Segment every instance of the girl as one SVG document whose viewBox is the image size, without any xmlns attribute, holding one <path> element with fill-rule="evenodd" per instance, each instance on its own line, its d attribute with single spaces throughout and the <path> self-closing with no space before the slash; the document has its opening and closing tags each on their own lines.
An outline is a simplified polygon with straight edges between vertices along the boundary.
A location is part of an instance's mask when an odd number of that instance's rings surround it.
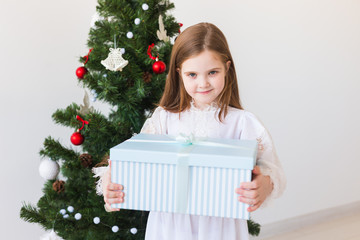
<svg viewBox="0 0 360 240">
<path fill-rule="evenodd" d="M 270 136 L 264 127 L 252 113 L 243 110 L 240 102 L 235 67 L 225 36 L 217 27 L 209 23 L 202 23 L 186 28 L 177 38 L 172 51 L 169 70 L 163 95 L 151 118 L 147 119 L 141 131 L 141 133 L 179 135 L 180 133 L 191 134 L 197 137 L 242 139 L 257 139 L 259 148 L 256 165 L 253 171 L 253 178 L 252 182 L 242 183 L 234 192 L 234 196 L 241 202 L 249 204 L 248 212 L 256 211 L 266 200 L 279 196 L 285 188 L 285 179 L 281 165 L 278 159 Z M 161 212 L 150 212 L 146 232 L 146 240 L 193 240 L 248 239 L 247 220 L 200 216 Z M 123 192 L 119 191 L 123 189 L 122 185 L 111 183 L 110 178 L 110 168 L 103 177 L 101 186 L 104 197 L 105 207 L 108 211 L 117 211 L 121 209 L 111 209 L 111 204 L 124 202 L 125 197 Z"/>
</svg>

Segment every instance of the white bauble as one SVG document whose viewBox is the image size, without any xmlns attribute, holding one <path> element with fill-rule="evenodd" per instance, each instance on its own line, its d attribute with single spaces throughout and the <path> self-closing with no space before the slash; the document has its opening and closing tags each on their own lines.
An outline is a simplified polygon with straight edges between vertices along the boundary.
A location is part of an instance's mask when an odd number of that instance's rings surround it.
<svg viewBox="0 0 360 240">
<path fill-rule="evenodd" d="M 135 235 L 137 232 L 137 228 L 132 228 L 131 227 L 130 232 Z"/>
<path fill-rule="evenodd" d="M 80 220 L 82 216 L 80 213 L 76 213 L 74 217 L 75 217 L 76 220 Z"/>
<path fill-rule="evenodd" d="M 72 206 L 68 206 L 67 211 L 68 209 L 68 212 L 72 213 L 74 211 L 74 207 Z"/>
<path fill-rule="evenodd" d="M 59 212 L 61 213 L 59 214 L 65 215 L 66 214 L 66 210 L 65 209 L 61 209 Z"/>
<path fill-rule="evenodd" d="M 122 54 L 126 53 L 125 52 L 125 48 L 120 48 L 121 55 Z"/>
<path fill-rule="evenodd" d="M 145 2 L 143 5 L 142 3 L 142 9 L 146 11 L 147 9 L 148 11 L 149 7 Z"/>
<path fill-rule="evenodd" d="M 115 225 L 115 226 L 112 227 L 112 231 L 115 233 L 119 231 L 119 227 Z"/>
<path fill-rule="evenodd" d="M 58 163 L 57 162 L 50 159 L 45 159 L 40 162 L 39 170 L 40 176 L 44 178 L 46 180 L 53 180 L 58 176 L 60 168 Z"/>
<path fill-rule="evenodd" d="M 136 18 L 134 21 L 135 24 L 138 25 L 139 25 L 141 21 L 140 18 Z"/>
<path fill-rule="evenodd" d="M 128 32 L 126 35 L 128 39 L 129 37 L 129 39 L 133 38 L 133 33 L 132 32 Z"/>
<path fill-rule="evenodd" d="M 93 221 L 95 224 L 99 224 L 100 222 L 100 218 L 98 217 L 94 217 Z"/>
</svg>

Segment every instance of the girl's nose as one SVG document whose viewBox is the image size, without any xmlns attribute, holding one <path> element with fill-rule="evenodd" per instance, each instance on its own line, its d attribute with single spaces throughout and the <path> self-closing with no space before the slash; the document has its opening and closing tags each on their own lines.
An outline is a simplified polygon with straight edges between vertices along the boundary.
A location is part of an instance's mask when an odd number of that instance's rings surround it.
<svg viewBox="0 0 360 240">
<path fill-rule="evenodd" d="M 199 80 L 198 85 L 198 87 L 204 88 L 209 86 L 210 85 L 208 79 L 206 77 L 202 77 L 197 80 Z"/>
</svg>

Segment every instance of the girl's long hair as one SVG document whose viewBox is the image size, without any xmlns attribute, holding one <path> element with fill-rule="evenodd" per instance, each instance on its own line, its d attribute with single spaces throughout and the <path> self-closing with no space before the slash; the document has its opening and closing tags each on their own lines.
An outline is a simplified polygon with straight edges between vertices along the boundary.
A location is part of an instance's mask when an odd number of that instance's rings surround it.
<svg viewBox="0 0 360 240">
<path fill-rule="evenodd" d="M 217 105 L 219 105 L 220 111 L 218 116 L 220 121 L 226 117 L 228 111 L 227 106 L 229 106 L 240 109 L 243 109 L 240 102 L 236 73 L 233 60 L 225 37 L 221 30 L 214 25 L 209 23 L 200 23 L 190 27 L 185 30 L 177 37 L 172 50 L 168 75 L 166 80 L 164 92 L 159 104 L 159 105 L 169 112 L 180 113 L 190 108 L 191 96 L 186 92 L 180 73 L 176 70 L 181 68 L 183 62 L 190 58 L 199 54 L 205 50 L 209 50 L 212 51 L 218 55 L 224 64 L 226 71 L 226 62 L 231 61 L 231 63 L 225 77 L 225 84 L 223 89 L 217 99 Z"/>
</svg>

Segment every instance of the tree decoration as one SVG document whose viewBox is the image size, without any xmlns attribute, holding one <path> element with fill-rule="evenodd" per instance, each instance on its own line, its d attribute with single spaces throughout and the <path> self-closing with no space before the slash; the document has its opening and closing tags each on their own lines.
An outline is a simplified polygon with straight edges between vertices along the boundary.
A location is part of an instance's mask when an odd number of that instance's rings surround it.
<svg viewBox="0 0 360 240">
<path fill-rule="evenodd" d="M 93 220 L 94 224 L 99 224 L 100 222 L 100 218 L 98 217 L 94 217 Z"/>
<path fill-rule="evenodd" d="M 76 145 L 81 145 L 83 143 L 84 139 L 83 135 L 80 132 L 84 127 L 85 124 L 89 124 L 89 122 L 84 120 L 78 115 L 76 117 L 81 123 L 82 121 L 82 127 L 77 130 L 77 132 L 75 132 L 72 134 L 70 139 L 73 144 Z"/>
<path fill-rule="evenodd" d="M 80 155 L 79 158 L 80 161 L 82 166 L 85 168 L 87 168 L 92 165 L 93 160 L 91 155 L 87 153 L 84 153 Z"/>
<path fill-rule="evenodd" d="M 145 83 L 150 83 L 151 82 L 152 74 L 148 72 L 144 72 L 143 75 L 143 79 Z"/>
<path fill-rule="evenodd" d="M 91 101 L 94 102 L 97 100 L 98 95 L 94 89 L 92 91 L 91 89 L 91 94 L 92 96 Z"/>
<path fill-rule="evenodd" d="M 65 188 L 65 182 L 61 180 L 56 180 L 53 184 L 52 186 L 54 191 L 56 191 L 58 193 L 64 192 Z"/>
<path fill-rule="evenodd" d="M 166 67 L 166 66 L 164 62 L 158 60 L 158 58 L 156 58 L 156 62 L 153 64 L 152 68 L 154 72 L 154 73 L 159 74 L 163 73 L 164 71 L 165 73 Z"/>
<path fill-rule="evenodd" d="M 60 169 L 59 165 L 57 162 L 50 159 L 45 159 L 40 162 L 39 170 L 40 176 L 44 178 L 46 180 L 53 180 L 58 176 Z"/>
<path fill-rule="evenodd" d="M 151 51 L 155 45 L 154 43 L 150 45 L 149 44 L 147 53 L 152 60 L 155 60 L 155 62 L 152 66 L 153 72 L 157 74 L 161 74 L 161 73 L 165 72 L 166 68 L 166 66 L 164 62 L 158 60 L 158 57 L 153 57 Z"/>
<path fill-rule="evenodd" d="M 145 11 L 149 9 L 149 6 L 145 3 L 143 4 L 142 5 L 142 9 Z"/>
<path fill-rule="evenodd" d="M 76 220 L 80 220 L 82 217 L 83 216 L 79 213 L 76 213 L 74 216 L 74 217 Z"/>
<path fill-rule="evenodd" d="M 114 44 L 115 48 L 109 48 L 110 52 L 105 60 L 102 60 L 101 63 L 106 69 L 113 71 L 122 71 L 122 70 L 128 63 L 128 61 L 123 59 L 121 51 L 123 50 L 120 48 L 116 48 L 116 39 L 114 35 Z"/>
<path fill-rule="evenodd" d="M 78 110 L 78 113 L 82 115 L 86 115 L 89 114 L 89 113 L 94 111 L 94 108 L 92 106 L 90 107 L 89 97 L 87 91 L 85 91 L 85 94 L 83 100 L 84 105 L 80 104 L 80 110 Z"/>
<path fill-rule="evenodd" d="M 78 131 L 79 132 L 75 132 L 72 134 L 70 139 L 73 144 L 77 146 L 80 145 L 84 142 L 84 136 Z"/>
<path fill-rule="evenodd" d="M 130 232 L 135 235 L 136 234 L 138 230 L 136 228 L 132 228 L 131 227 Z"/>
<path fill-rule="evenodd" d="M 72 206 L 68 206 L 67 211 L 71 213 L 74 212 L 74 207 Z"/>
<path fill-rule="evenodd" d="M 129 32 L 126 34 L 127 38 L 132 39 L 134 35 L 133 34 L 132 32 Z"/>
<path fill-rule="evenodd" d="M 91 52 L 93 49 L 92 47 L 89 51 L 89 52 L 86 56 L 82 57 L 85 59 L 84 65 L 83 63 L 84 66 L 82 66 L 76 69 L 76 74 L 79 79 L 83 79 L 86 74 L 89 71 L 85 68 L 85 64 L 88 62 L 89 58 L 89 56 Z"/>
<path fill-rule="evenodd" d="M 85 75 L 88 71 L 87 70 L 84 66 L 82 66 L 76 69 L 76 75 L 79 79 L 83 79 Z"/>
<path fill-rule="evenodd" d="M 167 37 L 167 31 L 165 29 L 162 17 L 162 15 L 159 15 L 159 30 L 157 30 L 157 35 L 160 41 L 161 40 L 165 42 L 168 42 L 170 39 L 168 35 Z"/>
<path fill-rule="evenodd" d="M 136 18 L 134 21 L 135 24 L 138 25 L 139 25 L 141 21 L 140 18 Z"/>
<path fill-rule="evenodd" d="M 178 32 L 181 33 L 181 29 L 180 28 L 184 25 L 181 23 L 177 23 L 179 24 L 179 28 Z"/>
</svg>

